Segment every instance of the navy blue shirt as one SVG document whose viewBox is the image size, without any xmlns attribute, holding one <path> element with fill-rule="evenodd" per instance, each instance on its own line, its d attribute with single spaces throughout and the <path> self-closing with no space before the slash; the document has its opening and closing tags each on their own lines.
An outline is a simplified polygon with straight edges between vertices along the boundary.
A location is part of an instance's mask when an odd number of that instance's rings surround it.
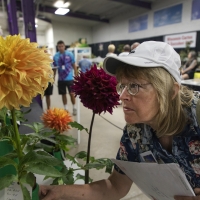
<svg viewBox="0 0 200 200">
<path fill-rule="evenodd" d="M 120 147 L 116 159 L 128 161 L 133 162 L 144 162 L 142 155 L 143 153 L 148 151 L 152 153 L 157 162 L 161 164 L 164 163 L 177 163 L 185 174 L 192 188 L 199 187 L 200 189 L 200 128 L 197 122 L 196 117 L 196 105 L 198 100 L 200 96 L 200 92 L 194 92 L 194 98 L 191 107 L 186 109 L 185 111 L 189 119 L 189 123 L 187 124 L 182 132 L 174 136 L 173 135 L 172 153 L 170 153 L 163 148 L 153 130 L 150 126 L 143 124 L 137 124 L 133 125 L 127 124 L 123 131 L 123 135 L 120 142 Z M 118 172 L 123 174 L 123 173 L 115 164 L 115 168 Z"/>
</svg>

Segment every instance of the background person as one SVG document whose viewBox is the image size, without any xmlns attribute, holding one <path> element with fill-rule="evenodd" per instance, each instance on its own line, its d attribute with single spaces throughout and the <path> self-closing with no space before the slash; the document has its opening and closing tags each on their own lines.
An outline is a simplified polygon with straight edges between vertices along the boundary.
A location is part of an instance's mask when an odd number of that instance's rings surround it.
<svg viewBox="0 0 200 200">
<path fill-rule="evenodd" d="M 49 83 L 47 88 L 46 89 L 44 93 L 45 98 L 46 96 L 46 101 L 47 109 L 50 109 L 51 105 L 51 101 L 50 97 L 53 93 L 53 84 Z M 53 69 L 54 73 L 54 82 L 55 80 L 56 69 Z"/>
<path fill-rule="evenodd" d="M 125 56 L 129 54 L 131 50 L 131 48 L 129 44 L 125 44 L 127 45 L 124 45 L 123 50 L 124 51 L 117 56 Z"/>
<path fill-rule="evenodd" d="M 78 65 L 81 71 L 84 73 L 88 70 L 90 70 L 91 66 L 92 68 L 92 63 L 85 54 L 83 57 L 84 58 L 80 60 Z"/>
<path fill-rule="evenodd" d="M 46 89 L 44 93 L 45 98 L 46 96 L 46 101 L 47 109 L 50 109 L 51 104 L 51 100 L 50 97 L 53 93 L 53 84 L 49 83 L 47 88 Z M 52 69 L 54 73 L 54 80 L 55 82 L 55 78 L 56 70 L 57 69 Z M 45 49 L 44 52 L 47 53 L 49 52 Z M 53 64 L 51 64 L 52 68 L 53 68 Z"/>
<path fill-rule="evenodd" d="M 136 42 L 132 44 L 131 47 L 131 51 L 137 47 L 137 46 L 141 44 L 137 42 Z"/>
<path fill-rule="evenodd" d="M 110 55 L 115 56 L 116 56 L 118 55 L 114 53 L 115 51 L 115 45 L 114 44 L 110 44 L 108 47 L 108 54 L 107 52 L 106 57 Z"/>
<path fill-rule="evenodd" d="M 194 51 L 190 51 L 188 55 L 188 60 L 184 66 L 183 65 L 183 70 L 181 71 L 182 77 L 181 75 L 182 79 L 186 80 L 184 79 L 192 79 L 194 78 L 194 74 L 196 69 L 198 66 L 197 58 L 196 56 L 196 52 Z"/>
<path fill-rule="evenodd" d="M 116 57 L 110 56 L 104 59 L 104 68 L 110 75 L 115 75 L 118 81 L 117 90 L 120 95 L 125 119 L 126 123 L 120 143 L 120 146 L 117 155 L 117 159 L 133 162 L 141 162 L 140 153 L 151 151 L 155 159 L 160 163 L 177 163 L 185 173 L 188 181 L 196 194 L 200 195 L 200 187 L 199 170 L 196 170 L 199 166 L 200 153 L 194 153 L 192 142 L 196 144 L 200 143 L 200 129 L 196 117 L 196 105 L 200 96 L 199 92 L 193 92 L 186 87 L 181 85 L 181 80 L 179 68 L 181 67 L 180 57 L 168 43 L 150 41 L 142 43 L 136 48 L 134 53 L 130 53 L 128 56 Z M 45 186 L 40 186 L 40 198 L 44 200 L 64 199 L 83 200 L 113 200 L 120 199 L 127 194 L 133 182 L 115 165 L 113 172 L 108 179 L 99 181 L 84 185 Z M 199 200 L 200 196 L 190 197 L 184 197 L 178 196 L 174 199 L 181 200 Z M 190 164 L 194 163 L 194 167 Z"/>
<path fill-rule="evenodd" d="M 58 67 L 58 86 L 59 94 L 62 95 L 62 100 L 64 105 L 64 109 L 68 110 L 67 101 L 67 95 L 66 88 L 67 86 L 68 90 L 70 96 L 71 102 L 73 106 L 73 115 L 76 115 L 77 113 L 76 105 L 75 102 L 75 98 L 74 94 L 71 89 L 72 84 L 73 86 L 74 75 L 77 75 L 77 68 L 75 64 L 75 62 L 74 55 L 70 52 L 66 50 L 65 49 L 65 45 L 63 41 L 61 40 L 57 42 L 57 44 L 58 52 L 55 54 L 53 58 L 54 62 L 54 66 Z"/>
</svg>

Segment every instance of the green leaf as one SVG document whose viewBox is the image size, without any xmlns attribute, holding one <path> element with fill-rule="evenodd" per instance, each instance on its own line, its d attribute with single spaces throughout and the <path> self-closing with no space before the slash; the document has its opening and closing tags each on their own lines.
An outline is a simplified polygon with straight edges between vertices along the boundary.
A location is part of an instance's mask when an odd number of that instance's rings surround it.
<svg viewBox="0 0 200 200">
<path fill-rule="evenodd" d="M 25 200 L 32 200 L 30 193 L 26 187 L 22 184 L 20 182 L 21 190 L 22 188 L 23 198 Z"/>
<path fill-rule="evenodd" d="M 44 129 L 44 125 L 42 123 L 38 122 L 34 122 L 33 125 L 29 124 L 22 124 L 32 129 L 37 133 L 43 130 Z"/>
<path fill-rule="evenodd" d="M 5 121 L 7 113 L 7 108 L 3 107 L 0 111 L 0 121 L 3 121 L 5 124 Z"/>
<path fill-rule="evenodd" d="M 6 125 L 0 129 L 0 135 L 1 139 L 3 137 L 12 137 L 13 133 L 14 133 L 13 128 L 13 126 L 9 124 L 10 125 Z"/>
<path fill-rule="evenodd" d="M 87 152 L 83 151 L 79 152 L 73 157 L 81 159 L 87 158 Z"/>
<path fill-rule="evenodd" d="M 24 183 L 23 184 L 25 183 L 28 184 L 33 188 L 34 187 L 36 178 L 35 177 L 33 173 L 29 172 L 30 173 L 26 173 L 22 175 L 20 179 L 20 183 Z"/>
<path fill-rule="evenodd" d="M 104 164 L 96 162 L 92 163 L 89 163 L 84 166 L 85 169 L 88 170 L 94 168 L 98 170 L 103 168 L 106 166 Z"/>
<path fill-rule="evenodd" d="M 45 131 L 39 134 L 43 135 L 41 136 L 45 138 L 48 137 L 52 136 L 58 132 L 55 130 L 53 130 L 50 132 Z"/>
<path fill-rule="evenodd" d="M 65 157 L 69 159 L 71 161 L 73 162 L 71 163 L 77 163 L 76 159 L 74 159 L 76 158 L 68 154 L 66 154 Z"/>
<path fill-rule="evenodd" d="M 89 158 L 90 162 L 95 162 L 96 161 L 94 157 L 91 157 Z"/>
<path fill-rule="evenodd" d="M 41 143 L 38 143 L 36 144 L 34 149 L 38 149 L 36 148 L 41 149 L 42 149 L 47 152 L 53 152 L 54 147 L 51 145 L 49 145 Z"/>
<path fill-rule="evenodd" d="M 85 180 L 85 175 L 82 175 L 78 173 L 76 176 L 76 180 Z"/>
<path fill-rule="evenodd" d="M 17 163 L 13 160 L 12 160 L 9 158 L 3 156 L 1 157 L 0 158 L 0 168 L 2 168 L 8 165 L 13 165 L 17 170 Z"/>
<path fill-rule="evenodd" d="M 42 140 L 43 139 L 51 142 L 55 144 L 59 143 L 54 139 L 56 138 L 50 137 L 45 137 L 41 135 L 39 135 L 39 138 Z"/>
<path fill-rule="evenodd" d="M 21 125 L 26 126 L 34 130 L 34 126 L 30 124 L 23 124 Z"/>
<path fill-rule="evenodd" d="M 63 162 L 54 157 L 46 152 L 42 151 L 40 151 L 34 152 L 36 151 L 32 151 L 28 152 L 22 159 L 20 163 L 22 165 L 20 166 L 27 165 L 25 166 L 30 166 L 35 163 L 39 163 L 50 166 L 62 166 L 64 165 Z"/>
<path fill-rule="evenodd" d="M 24 122 L 28 120 L 24 118 L 24 115 L 28 113 L 29 111 L 30 113 L 30 110 L 26 112 L 24 112 L 20 110 L 15 110 L 15 114 L 16 118 L 17 121 Z"/>
<path fill-rule="evenodd" d="M 59 185 L 59 180 L 62 178 L 55 178 L 51 184 L 52 185 Z"/>
<path fill-rule="evenodd" d="M 56 140 L 64 141 L 67 145 L 70 145 L 75 143 L 76 141 L 77 143 L 77 139 L 73 138 L 72 136 L 62 135 L 56 135 Z"/>
<path fill-rule="evenodd" d="M 44 127 L 43 123 L 38 122 L 34 122 L 33 125 L 35 132 L 37 133 L 43 129 L 44 129 Z"/>
<path fill-rule="evenodd" d="M 43 175 L 51 177 L 61 177 L 64 175 L 52 166 L 48 165 L 47 165 L 43 163 L 32 163 L 30 166 L 26 167 L 26 170 L 31 172 L 37 174 Z"/>
<path fill-rule="evenodd" d="M 6 176 L 0 178 L 0 190 L 1 190 L 11 185 L 12 182 L 17 181 L 17 176 L 9 174 L 8 175 L 4 175 Z"/>
<path fill-rule="evenodd" d="M 80 124 L 75 121 L 73 122 L 68 123 L 68 126 L 69 124 L 72 128 L 76 128 L 81 131 L 84 130 L 88 133 L 88 129 L 84 127 Z"/>
<path fill-rule="evenodd" d="M 18 158 L 17 153 L 16 153 L 12 152 L 14 153 L 9 153 L 5 155 L 7 159 L 8 158 L 12 160 Z M 1 156 L 0 159 L 1 161 Z"/>
<path fill-rule="evenodd" d="M 64 176 L 62 178 L 64 183 L 68 185 L 74 184 L 74 180 L 75 182 L 74 177 L 74 170 L 71 168 L 69 168 L 66 172 Z"/>
<path fill-rule="evenodd" d="M 107 159 L 106 168 L 105 172 L 111 174 L 113 169 L 114 163 L 109 159 Z"/>
<path fill-rule="evenodd" d="M 59 148 L 65 151 L 69 151 L 69 148 L 65 145 L 67 144 L 60 143 L 59 146 Z"/>
<path fill-rule="evenodd" d="M 114 164 L 110 165 L 107 165 L 105 171 L 107 173 L 111 174 L 113 170 L 113 166 Z"/>
</svg>

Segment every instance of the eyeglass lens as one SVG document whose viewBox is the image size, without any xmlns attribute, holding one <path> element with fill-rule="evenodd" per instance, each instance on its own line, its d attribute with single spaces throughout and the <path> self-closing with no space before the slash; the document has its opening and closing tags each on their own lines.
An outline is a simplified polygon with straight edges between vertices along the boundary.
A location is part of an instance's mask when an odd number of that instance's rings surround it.
<svg viewBox="0 0 200 200">
<path fill-rule="evenodd" d="M 127 85 L 119 83 L 116 88 L 117 90 L 117 92 L 120 96 L 123 91 L 125 87 L 126 89 L 127 87 L 127 91 L 129 92 L 129 94 L 133 95 L 137 94 L 139 86 L 139 85 L 134 83 L 130 83 Z"/>
</svg>

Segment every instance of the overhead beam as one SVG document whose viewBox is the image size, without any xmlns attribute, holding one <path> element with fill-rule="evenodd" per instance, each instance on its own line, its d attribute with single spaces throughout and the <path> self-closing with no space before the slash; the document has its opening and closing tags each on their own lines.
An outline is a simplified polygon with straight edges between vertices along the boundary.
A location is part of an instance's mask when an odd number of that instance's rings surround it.
<svg viewBox="0 0 200 200">
<path fill-rule="evenodd" d="M 71 11 L 65 15 L 64 16 L 68 17 L 72 17 L 84 19 L 89 20 L 97 21 L 107 23 L 109 23 L 109 20 L 107 19 L 101 19 L 100 16 L 96 15 L 90 15 L 80 12 L 75 12 Z M 40 5 L 39 7 L 39 11 L 43 12 L 52 13 L 50 14 L 55 14 L 55 12 L 57 8 L 52 7 L 48 6 Z"/>
<path fill-rule="evenodd" d="M 124 4 L 128 4 L 134 6 L 136 6 L 148 9 L 150 10 L 151 8 L 151 3 L 147 2 L 145 2 L 137 0 L 108 0 L 111 1 L 118 2 Z"/>
<path fill-rule="evenodd" d="M 49 23 L 53 23 L 50 21 L 52 20 L 46 17 L 44 19 L 43 16 L 39 14 L 36 16 L 36 17 L 41 20 Z M 17 1 L 16 3 L 17 7 L 17 11 L 18 11 L 22 12 L 22 8 L 21 1 Z"/>
<path fill-rule="evenodd" d="M 105 23 L 109 23 L 109 20 L 104 18 L 102 19 L 100 16 L 96 15 L 89 14 L 91 15 L 89 15 L 85 13 L 79 12 L 75 12 L 71 11 L 65 15 L 62 15 L 68 17 L 72 17 L 88 20 L 96 21 Z M 57 8 L 52 7 L 44 5 L 39 4 L 38 11 L 43 12 L 54 14 L 55 14 L 55 12 Z M 22 11 L 21 6 L 21 1 L 17 0 L 17 10 Z M 52 21 L 50 20 L 46 18 L 47 19 L 38 18 L 45 21 L 50 21 L 48 22 Z"/>
</svg>

